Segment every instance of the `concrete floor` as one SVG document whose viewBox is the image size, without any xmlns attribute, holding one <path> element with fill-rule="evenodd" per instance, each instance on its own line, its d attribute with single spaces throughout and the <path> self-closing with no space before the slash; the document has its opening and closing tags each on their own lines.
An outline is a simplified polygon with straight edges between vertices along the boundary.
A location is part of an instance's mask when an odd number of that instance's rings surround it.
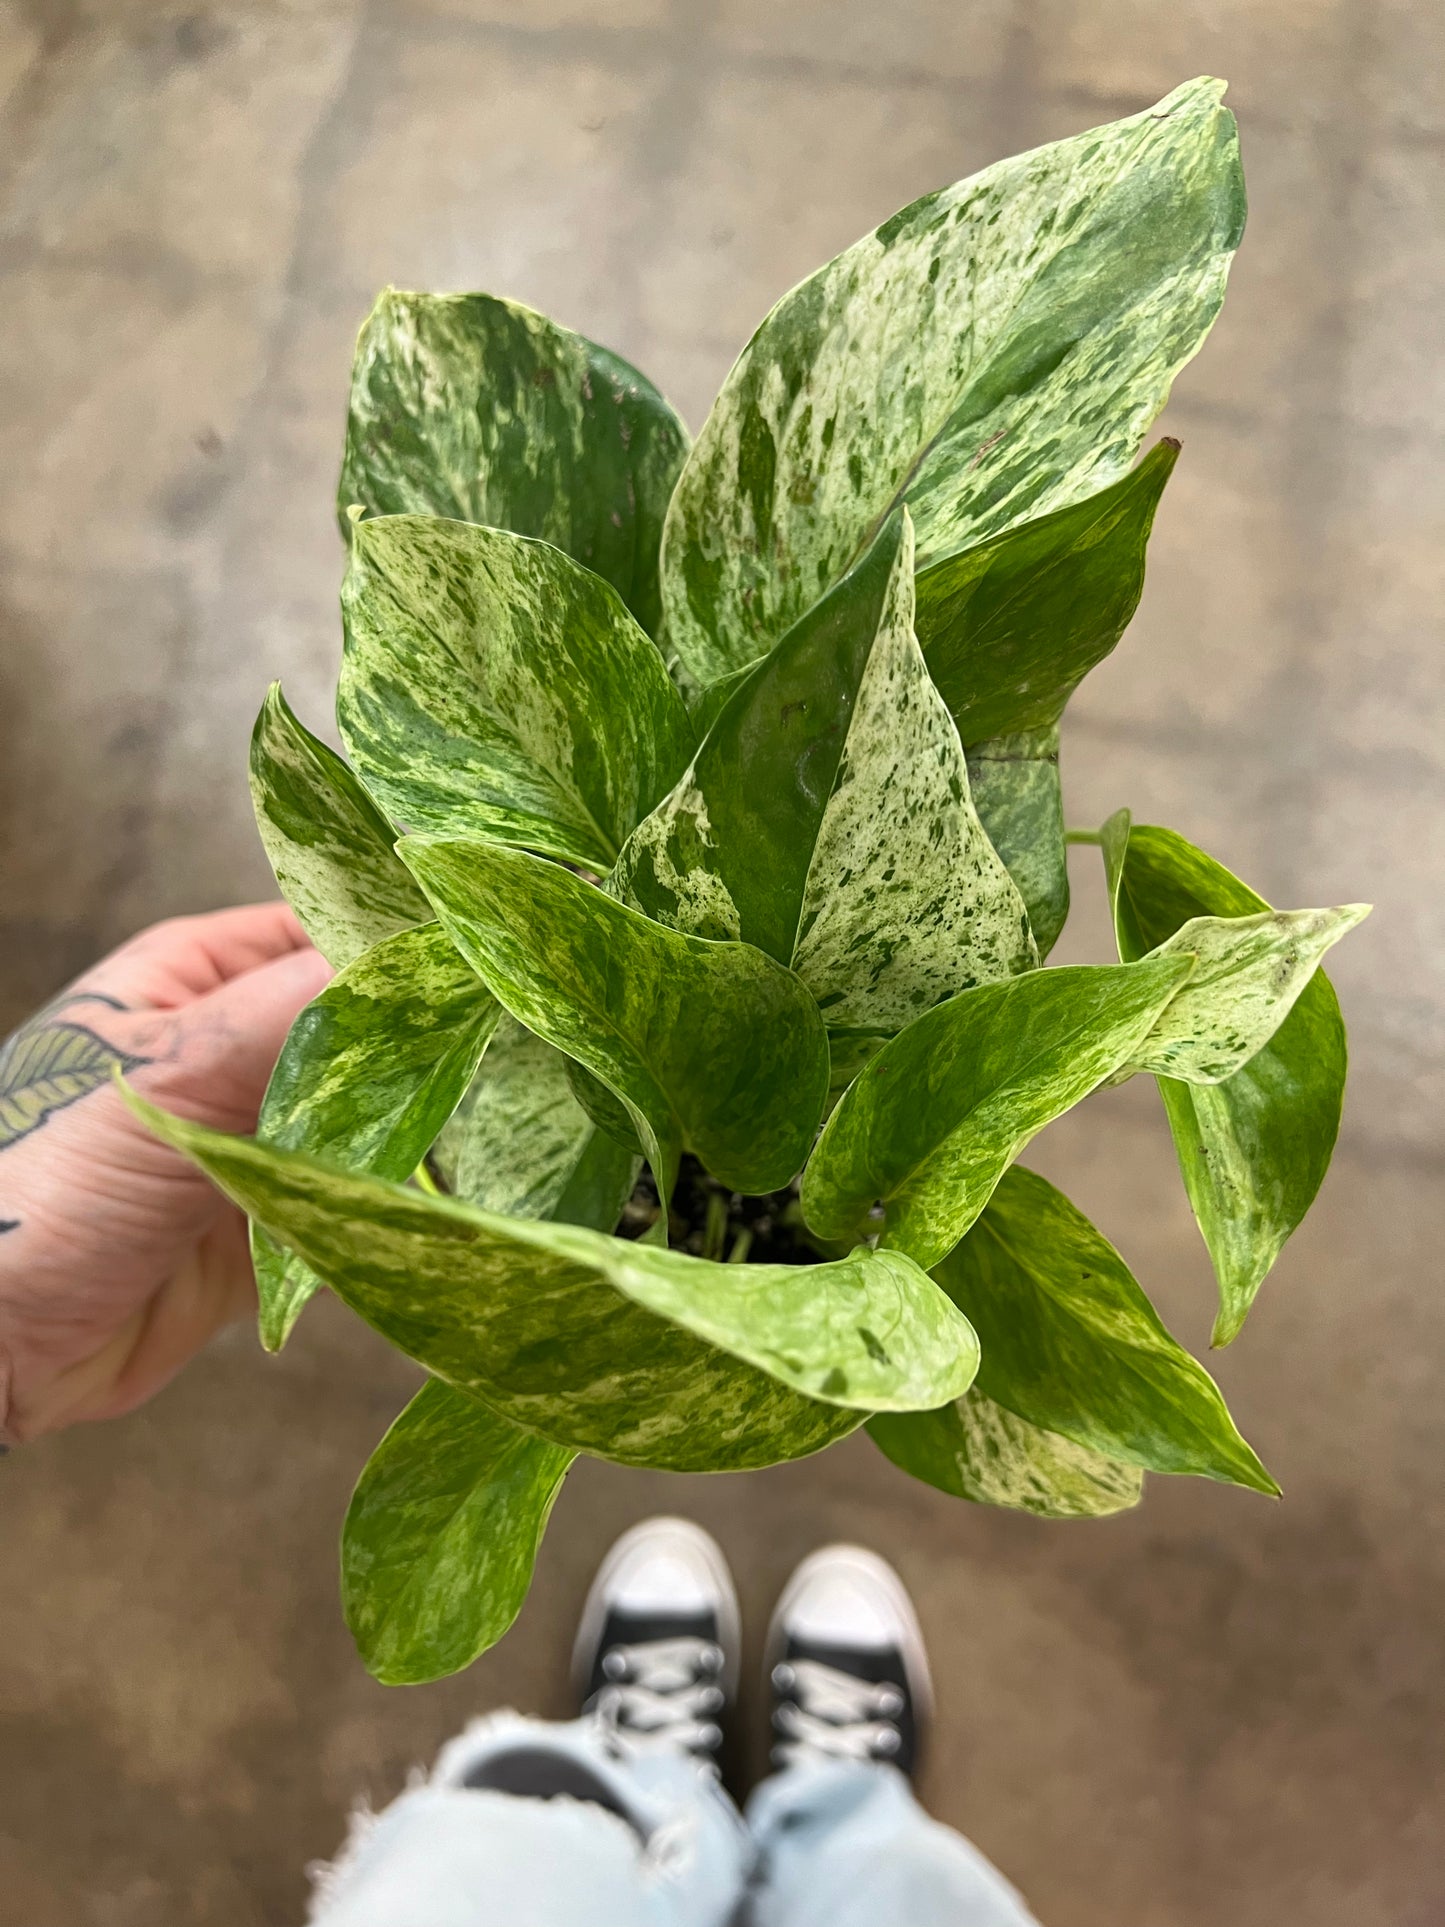
<svg viewBox="0 0 1445 1927">
<path fill-rule="evenodd" d="M 4 1927 L 277 1927 L 300 1916 L 305 1861 L 332 1851 L 354 1794 L 382 1801 L 469 1711 L 502 1700 L 558 1711 L 562 1650 L 591 1564 L 615 1531 L 657 1505 L 691 1509 L 724 1537 L 755 1617 L 796 1556 L 830 1535 L 861 1536 L 897 1560 L 918 1593 L 946 1712 L 925 1791 L 1012 1873 L 1049 1927 L 1424 1927 L 1445 1917 L 1442 1422 L 1445 893 L 1441 886 L 1445 440 L 1442 22 L 1429 0 L 899 0 L 250 0 L 180 9 L 146 0 L 13 0 L 0 6 L 0 562 L 0 1030 L 108 944 L 159 915 L 247 898 L 268 885 L 244 798 L 244 740 L 267 679 L 280 673 L 303 716 L 324 718 L 338 650 L 333 487 L 352 334 L 378 286 L 482 287 L 528 299 L 634 357 L 698 421 L 733 352 L 777 292 L 907 199 L 1000 155 L 1132 110 L 1199 70 L 1232 78 L 1254 209 L 1226 316 L 1168 412 L 1186 452 L 1159 521 L 1145 605 L 1126 643 L 1075 701 L 1065 742 L 1070 817 L 1092 823 L 1119 803 L 1192 834 L 1277 902 L 1376 901 L 1335 971 L 1355 1044 L 1352 1096 L 1333 1177 L 1218 1375 L 1288 1496 L 1281 1506 L 1198 1482 L 1155 1481 L 1142 1511 L 1111 1523 L 1057 1527 L 961 1506 L 895 1474 L 862 1442 L 769 1475 L 682 1482 L 585 1465 L 568 1484 L 519 1628 L 463 1679 L 389 1692 L 362 1674 L 337 1614 L 333 1543 L 351 1480 L 415 1375 L 334 1304 L 314 1309 L 279 1362 L 237 1332 L 141 1416 L 43 1443 L 0 1469 L 0 1920 Z M 1211 1283 L 1150 1089 L 1101 1098 L 1040 1140 L 1037 1160 L 1116 1238 L 1180 1335 L 1206 1343 Z M 1085 850 L 1063 959 L 1104 954 L 1099 879 Z"/>
</svg>

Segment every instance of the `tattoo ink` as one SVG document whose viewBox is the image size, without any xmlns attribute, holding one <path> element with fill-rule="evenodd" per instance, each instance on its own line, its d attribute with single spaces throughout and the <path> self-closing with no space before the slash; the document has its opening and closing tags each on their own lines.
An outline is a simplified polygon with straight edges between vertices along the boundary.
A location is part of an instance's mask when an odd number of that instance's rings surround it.
<svg viewBox="0 0 1445 1927">
<path fill-rule="evenodd" d="M 25 1023 L 0 1045 L 0 1152 L 41 1128 L 51 1115 L 109 1082 L 114 1065 L 127 1072 L 152 1060 L 117 1050 L 86 1025 L 57 1014 L 77 1003 L 98 1003 L 122 1012 L 126 1005 L 102 993 L 72 993 L 57 1000 Z M 0 1234 L 17 1227 L 19 1221 L 0 1220 Z"/>
</svg>

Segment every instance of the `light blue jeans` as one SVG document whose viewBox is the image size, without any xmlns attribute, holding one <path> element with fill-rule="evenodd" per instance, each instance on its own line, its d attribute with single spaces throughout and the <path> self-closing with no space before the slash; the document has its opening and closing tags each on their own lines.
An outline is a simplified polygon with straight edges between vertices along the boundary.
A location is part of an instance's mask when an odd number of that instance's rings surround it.
<svg viewBox="0 0 1445 1927">
<path fill-rule="evenodd" d="M 550 1725 L 504 1712 L 476 1723 L 445 1748 L 429 1781 L 408 1790 L 379 1816 L 359 1819 L 340 1859 L 319 1873 L 313 1927 L 731 1927 L 747 1921 L 757 1927 L 1038 1927 L 1021 1898 L 974 1847 L 923 1813 L 903 1776 L 890 1766 L 840 1762 L 794 1766 L 755 1789 L 743 1820 L 709 1772 L 671 1750 L 632 1750 L 588 1720 Z M 586 1767 L 603 1782 L 632 1822 L 592 1802 L 475 1790 L 464 1784 L 487 1760 L 521 1746 L 552 1751 Z"/>
</svg>

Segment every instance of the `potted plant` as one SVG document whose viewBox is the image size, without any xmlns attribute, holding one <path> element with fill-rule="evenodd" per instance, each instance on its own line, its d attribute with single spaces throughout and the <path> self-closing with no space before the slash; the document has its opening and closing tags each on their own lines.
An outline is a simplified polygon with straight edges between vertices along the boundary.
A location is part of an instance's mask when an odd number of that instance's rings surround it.
<svg viewBox="0 0 1445 1927">
<path fill-rule="evenodd" d="M 273 687 L 257 722 L 250 764 L 257 819 L 280 885 L 338 975 L 294 1025 L 251 1140 L 136 1108 L 252 1215 L 263 1341 L 275 1349 L 322 1281 L 431 1375 L 363 1471 L 343 1532 L 343 1600 L 365 1661 L 384 1681 L 426 1680 L 470 1662 L 517 1614 L 551 1504 L 576 1454 L 691 1472 L 756 1467 L 812 1453 L 862 1426 L 898 1467 L 952 1495 L 1064 1518 L 1130 1507 L 1150 1470 L 1277 1490 L 1205 1371 L 1167 1333 L 1121 1256 L 1058 1190 L 1014 1162 L 1036 1132 L 1105 1083 L 1154 1076 L 1220 1286 L 1216 1343 L 1228 1343 L 1327 1168 L 1341 1112 L 1345 1034 L 1320 958 L 1364 909 L 1277 911 L 1182 835 L 1115 815 L 1096 832 L 1120 953 L 1112 966 L 1044 967 L 1069 906 L 1057 731 L 1071 691 L 1117 643 L 1140 597 L 1148 532 L 1179 448 L 1165 440 L 1136 462 L 1149 425 L 1216 316 L 1245 215 L 1235 130 L 1217 81 L 1194 81 L 1144 113 L 1012 160 L 914 203 L 782 298 L 742 352 L 695 443 L 659 392 L 619 358 L 520 305 L 485 295 L 382 294 L 357 346 L 339 504 L 349 551 L 337 716 L 347 762 L 305 730 Z"/>
</svg>

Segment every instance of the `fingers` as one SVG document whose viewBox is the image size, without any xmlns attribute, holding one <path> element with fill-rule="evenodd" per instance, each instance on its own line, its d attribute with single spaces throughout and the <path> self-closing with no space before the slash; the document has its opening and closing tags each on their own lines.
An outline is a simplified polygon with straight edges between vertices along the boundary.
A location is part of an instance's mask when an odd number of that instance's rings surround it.
<svg viewBox="0 0 1445 1927">
<path fill-rule="evenodd" d="M 168 919 L 145 930 L 95 966 L 81 982 L 154 1009 L 173 1009 L 207 994 L 236 977 L 288 953 L 309 947 L 309 940 L 289 906 L 278 900 L 196 916 Z"/>
<path fill-rule="evenodd" d="M 267 1083 L 292 1022 L 333 975 L 329 964 L 310 946 L 285 953 L 242 973 L 175 1012 L 168 1021 L 169 1046 L 165 1061 L 136 1081 L 160 1102 L 186 1116 L 227 1131 L 252 1131 Z"/>
</svg>

